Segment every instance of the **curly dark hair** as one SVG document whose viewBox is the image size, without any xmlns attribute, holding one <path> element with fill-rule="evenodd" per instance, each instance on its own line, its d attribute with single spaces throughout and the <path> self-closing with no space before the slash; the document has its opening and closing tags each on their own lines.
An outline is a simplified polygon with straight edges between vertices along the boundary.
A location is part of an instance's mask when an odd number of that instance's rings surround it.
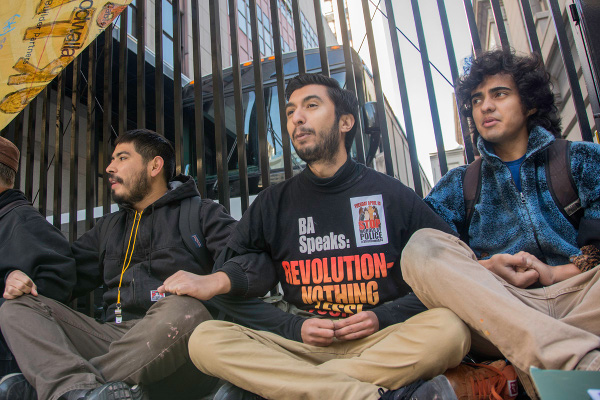
<svg viewBox="0 0 600 400">
<path fill-rule="evenodd" d="M 466 74 L 459 78 L 456 84 L 456 92 L 462 115 L 468 117 L 475 135 L 479 135 L 472 118 L 471 92 L 488 76 L 499 74 L 509 74 L 513 79 L 525 110 L 538 110 L 527 119 L 527 128 L 529 132 L 535 126 L 540 126 L 546 129 L 557 137 L 561 136 L 561 120 L 556 106 L 549 73 L 544 69 L 543 59 L 536 53 L 529 56 L 516 56 L 513 51 L 495 50 L 483 53 L 471 62 Z"/>
<path fill-rule="evenodd" d="M 351 114 L 354 118 L 355 122 L 353 127 L 345 134 L 345 147 L 347 152 L 350 151 L 358 126 L 358 101 L 355 95 L 351 91 L 341 88 L 337 80 L 317 73 L 309 73 L 296 76 L 290 80 L 286 88 L 285 93 L 286 100 L 288 100 L 294 91 L 311 84 L 326 86 L 328 94 L 335 106 L 335 118 L 338 123 L 341 116 L 347 114 Z"/>
</svg>

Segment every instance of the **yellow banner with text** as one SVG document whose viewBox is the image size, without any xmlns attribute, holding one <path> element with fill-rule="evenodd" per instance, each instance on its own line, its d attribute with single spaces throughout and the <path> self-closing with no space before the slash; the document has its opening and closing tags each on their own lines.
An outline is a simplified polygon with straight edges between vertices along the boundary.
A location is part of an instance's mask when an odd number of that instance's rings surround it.
<svg viewBox="0 0 600 400">
<path fill-rule="evenodd" d="M 105 0 L 24 0 L 20 1 L 8 2 L 0 8 L 0 129 L 4 128 L 32 100 L 84 49 L 127 7 L 131 0 L 121 0 L 117 3 Z"/>
</svg>

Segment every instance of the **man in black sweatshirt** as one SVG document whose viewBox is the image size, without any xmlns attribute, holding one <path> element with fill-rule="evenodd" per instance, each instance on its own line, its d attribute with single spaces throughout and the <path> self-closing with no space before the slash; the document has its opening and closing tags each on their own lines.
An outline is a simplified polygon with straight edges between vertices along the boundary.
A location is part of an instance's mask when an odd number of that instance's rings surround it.
<svg viewBox="0 0 600 400">
<path fill-rule="evenodd" d="M 296 152 L 309 166 L 299 174 L 260 193 L 234 230 L 215 274 L 201 286 L 187 286 L 184 274 L 168 279 L 161 290 L 178 293 L 182 290 L 197 298 L 207 299 L 216 294 L 228 293 L 226 302 L 218 295 L 210 301 L 221 302 L 230 314 L 244 304 L 230 299 L 260 296 L 280 282 L 284 293 L 281 309 L 272 305 L 248 307 L 238 320 L 242 325 L 221 321 L 200 324 L 190 339 L 189 348 L 192 361 L 202 371 L 226 380 L 239 387 L 269 399 L 394 399 L 413 394 L 420 398 L 456 398 L 447 378 L 438 375 L 460 363 L 470 346 L 469 329 L 448 309 L 434 309 L 412 316 L 405 303 L 414 304 L 400 273 L 400 253 L 413 232 L 427 226 L 451 233 L 450 228 L 422 202 L 414 192 L 395 179 L 356 163 L 348 156 L 355 132 L 358 106 L 356 96 L 340 88 L 336 80 L 315 73 L 292 78 L 287 88 L 287 127 Z M 229 258 L 263 252 L 269 253 L 273 262 L 245 267 Z M 241 390 L 227 385 L 214 398 L 236 399 Z M 432 379 L 423 385 L 421 379 Z"/>
<path fill-rule="evenodd" d="M 101 323 L 46 297 L 27 295 L 7 301 L 0 309 L 0 322 L 5 338 L 30 386 L 22 379 L 14 384 L 3 382 L 8 394 L 0 399 L 94 400 L 107 399 L 142 399 L 142 387 L 168 394 L 168 398 L 196 398 L 212 388 L 217 380 L 198 372 L 190 362 L 187 350 L 187 341 L 196 325 L 212 317 L 200 301 L 186 296 L 166 296 L 156 291 L 168 277 L 181 270 L 189 272 L 192 281 L 211 271 L 213 262 L 207 258 L 206 265 L 201 265 L 184 241 L 178 225 L 184 202 L 196 208 L 203 242 L 197 241 L 198 245 L 206 248 L 213 260 L 224 247 L 235 222 L 220 205 L 210 200 L 190 201 L 199 195 L 194 180 L 187 176 L 175 176 L 175 155 L 172 146 L 166 139 L 151 131 L 141 129 L 128 132 L 118 137 L 111 162 L 106 171 L 113 198 L 121 206 L 119 211 L 101 218 L 94 227 L 71 245 L 78 275 L 72 297 L 78 297 L 102 285 L 104 289 L 105 321 Z"/>
<path fill-rule="evenodd" d="M 8 139 L 0 137 L 0 277 L 0 291 L 3 295 L 0 303 L 31 293 L 34 297 L 40 294 L 64 303 L 69 299 L 76 280 L 75 265 L 69 243 L 59 230 L 49 223 L 31 204 L 20 190 L 14 188 L 15 179 L 18 172 L 20 151 Z M 0 376 L 20 371 L 2 336 L 0 336 Z"/>
</svg>

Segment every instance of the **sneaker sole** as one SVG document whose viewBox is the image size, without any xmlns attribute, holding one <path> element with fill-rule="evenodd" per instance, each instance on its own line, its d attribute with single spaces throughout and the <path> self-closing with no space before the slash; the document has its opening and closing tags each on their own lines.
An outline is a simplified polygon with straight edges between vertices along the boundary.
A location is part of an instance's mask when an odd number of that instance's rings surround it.
<svg viewBox="0 0 600 400">
<path fill-rule="evenodd" d="M 86 400 L 143 400 L 143 393 L 140 387 L 136 385 L 132 388 L 123 382 L 114 382 L 103 386 L 98 390 L 91 393 L 93 393 L 90 397 L 86 397 Z"/>
</svg>

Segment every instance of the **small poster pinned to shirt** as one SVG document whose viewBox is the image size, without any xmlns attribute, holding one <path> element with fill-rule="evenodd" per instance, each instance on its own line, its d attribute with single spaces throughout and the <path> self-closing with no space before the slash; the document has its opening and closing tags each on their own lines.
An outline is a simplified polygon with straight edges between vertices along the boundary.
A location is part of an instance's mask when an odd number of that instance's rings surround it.
<svg viewBox="0 0 600 400">
<path fill-rule="evenodd" d="M 367 196 L 350 198 L 356 242 L 356 246 L 359 247 L 379 245 L 383 245 L 388 243 L 385 215 L 382 196 L 380 195 Z"/>
</svg>

